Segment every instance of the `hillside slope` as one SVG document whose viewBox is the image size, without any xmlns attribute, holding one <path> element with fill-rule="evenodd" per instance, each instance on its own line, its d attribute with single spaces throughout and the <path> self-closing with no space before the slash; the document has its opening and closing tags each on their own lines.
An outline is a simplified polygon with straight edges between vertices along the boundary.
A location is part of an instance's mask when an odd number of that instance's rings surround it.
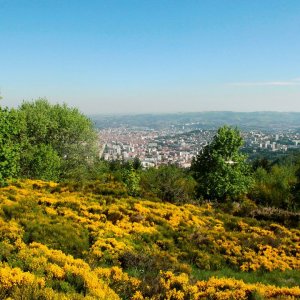
<svg viewBox="0 0 300 300">
<path fill-rule="evenodd" d="M 0 190 L 0 299 L 96 299 L 288 299 L 300 298 L 300 289 L 297 285 L 300 281 L 300 230 L 295 228 L 287 228 L 281 225 L 248 218 L 244 219 L 215 211 L 210 205 L 198 206 L 189 204 L 177 206 L 172 204 L 128 197 L 123 186 L 112 183 L 93 182 L 83 187 L 27 180 L 16 182 Z"/>
</svg>

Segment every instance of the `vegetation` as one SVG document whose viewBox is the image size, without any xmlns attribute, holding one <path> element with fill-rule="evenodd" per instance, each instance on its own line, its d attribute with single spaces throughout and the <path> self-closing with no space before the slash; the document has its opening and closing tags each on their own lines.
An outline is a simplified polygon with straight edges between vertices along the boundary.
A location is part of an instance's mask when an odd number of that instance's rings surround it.
<svg viewBox="0 0 300 300">
<path fill-rule="evenodd" d="M 171 202 L 176 203 L 182 203 L 187 202 L 194 198 L 195 194 L 195 189 L 196 183 L 190 174 L 186 171 L 173 165 L 166 166 L 161 166 L 157 168 L 151 168 L 143 172 L 141 182 L 142 190 L 157 197 L 162 200 Z"/>
<path fill-rule="evenodd" d="M 220 128 L 211 143 L 205 147 L 192 163 L 191 170 L 184 170 L 175 166 L 163 166 L 146 170 L 142 170 L 141 162 L 137 158 L 130 162 L 115 161 L 107 163 L 99 160 L 97 146 L 97 134 L 90 120 L 80 113 L 77 109 L 58 104 L 54 105 L 43 99 L 39 99 L 33 102 L 25 102 L 16 110 L 0 109 L 0 184 L 4 184 L 6 179 L 13 178 L 26 178 L 57 181 L 68 180 L 78 180 L 82 182 L 86 180 L 111 178 L 124 183 L 129 194 L 133 196 L 146 196 L 176 203 L 204 200 L 215 200 L 219 202 L 230 201 L 240 201 L 247 195 L 259 205 L 268 206 L 296 211 L 299 209 L 300 193 L 300 157 L 294 154 L 289 157 L 271 163 L 268 159 L 264 158 L 255 161 L 252 167 L 246 160 L 246 156 L 239 152 L 243 142 L 238 130 L 225 126 Z"/>
<path fill-rule="evenodd" d="M 274 206 L 279 208 L 288 209 L 293 209 L 295 205 L 292 192 L 290 187 L 294 187 L 297 181 L 294 168 L 289 167 L 285 166 L 274 165 L 269 172 L 262 168 L 257 169 L 255 173 L 255 181 L 256 183 L 252 195 L 256 202 L 261 204 L 265 206 Z"/>
<path fill-rule="evenodd" d="M 1 109 L 0 134 L 0 151 L 1 161 L 0 178 L 18 177 L 33 178 L 57 181 L 66 178 L 76 177 L 78 174 L 86 172 L 94 163 L 97 157 L 97 136 L 93 126 L 92 122 L 75 108 L 70 108 L 65 105 L 52 105 L 46 100 L 40 99 L 33 102 L 25 102 L 16 110 Z"/>
<path fill-rule="evenodd" d="M 0 299 L 97 299 L 276 299 L 295 299 L 300 297 L 299 279 L 300 259 L 299 253 L 300 231 L 294 227 L 289 228 L 272 222 L 260 221 L 253 218 L 241 218 L 214 209 L 210 204 L 198 205 L 186 204 L 176 205 L 165 202 L 134 198 L 126 196 L 126 187 L 120 183 L 95 181 L 82 186 L 27 180 L 14 182 L 0 190 Z"/>
<path fill-rule="evenodd" d="M 300 154 L 295 154 L 272 162 L 265 158 L 256 161 L 251 165 L 239 150 L 243 142 L 238 130 L 225 126 L 220 128 L 213 140 L 194 160 L 190 171 L 171 165 L 143 170 L 139 160 L 103 162 L 97 156 L 97 134 L 90 120 L 75 109 L 62 105 L 53 105 L 42 99 L 32 102 L 25 102 L 17 109 L 0 109 L 0 299 L 130 299 L 134 300 L 237 299 L 300 299 L 300 247 L 299 214 L 300 200 Z"/>
<path fill-rule="evenodd" d="M 141 190 L 140 187 L 140 177 L 136 169 L 135 169 L 133 164 L 129 164 L 127 168 L 124 168 L 122 174 L 122 178 L 127 188 L 128 192 L 131 196 L 137 196 L 139 195 Z"/>
<path fill-rule="evenodd" d="M 273 163 L 265 159 L 253 162 L 254 168 L 254 175 L 255 183 L 252 189 L 248 195 L 260 205 L 279 208 L 294 211 L 298 211 L 300 207 L 300 175 L 300 154 L 296 155 L 293 155 L 283 160 L 279 160 Z"/>
<path fill-rule="evenodd" d="M 18 116 L 24 122 L 22 145 L 22 151 L 21 172 L 24 177 L 56 180 L 62 177 L 69 177 L 86 168 L 92 163 L 95 158 L 97 153 L 96 144 L 96 134 L 93 128 L 91 121 L 74 108 L 70 108 L 65 105 L 52 105 L 46 100 L 41 99 L 31 103 L 26 102 L 22 104 L 18 110 Z M 41 161 L 53 162 L 47 168 Z M 36 156 L 38 160 L 36 163 Z"/>
<path fill-rule="evenodd" d="M 12 178 L 17 176 L 19 171 L 19 161 L 20 159 L 19 146 L 17 142 L 17 137 L 19 133 L 19 129 L 18 129 L 16 117 L 13 110 L 11 112 L 7 109 L 2 109 L 0 106 L 0 185 L 4 184 L 6 178 Z"/>
<path fill-rule="evenodd" d="M 250 175 L 250 169 L 246 162 L 246 157 L 239 152 L 239 150 L 243 143 L 243 141 L 238 130 L 225 126 L 219 129 L 212 142 L 204 148 L 193 161 L 192 164 L 191 169 L 198 184 L 198 195 L 202 195 L 206 199 L 220 199 L 224 200 L 228 198 L 234 199 L 242 195 L 247 193 L 252 183 L 252 179 Z"/>
</svg>

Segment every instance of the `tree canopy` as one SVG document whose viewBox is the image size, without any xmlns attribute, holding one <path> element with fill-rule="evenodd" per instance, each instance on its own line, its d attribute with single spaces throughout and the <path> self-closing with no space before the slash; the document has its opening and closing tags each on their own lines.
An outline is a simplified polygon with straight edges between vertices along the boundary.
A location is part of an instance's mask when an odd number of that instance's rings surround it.
<svg viewBox="0 0 300 300">
<path fill-rule="evenodd" d="M 237 129 L 225 126 L 220 128 L 219 128 L 211 143 L 204 147 L 200 153 L 193 160 L 191 167 L 194 177 L 198 184 L 198 194 L 208 199 L 218 199 L 235 198 L 247 192 L 252 183 L 252 179 L 250 175 L 250 168 L 246 162 L 246 158 L 239 150 L 243 144 L 243 140 L 240 133 Z"/>
<path fill-rule="evenodd" d="M 21 161 L 21 169 L 24 175 L 41 175 L 37 177 L 50 177 L 42 179 L 55 179 L 58 177 L 66 177 L 70 176 L 79 169 L 86 168 L 91 164 L 97 155 L 97 136 L 92 122 L 76 108 L 71 108 L 64 104 L 62 105 L 58 104 L 52 105 L 46 100 L 40 99 L 34 102 L 24 102 L 18 110 L 19 118 L 22 119 L 25 126 L 23 126 L 23 139 L 22 143 L 24 155 Z M 36 153 L 41 159 L 37 164 L 36 157 L 32 158 L 32 153 Z M 34 161 L 36 167 L 40 164 L 39 170 L 34 171 L 31 166 Z M 47 166 L 41 162 L 46 160 L 50 163 Z M 47 174 L 42 174 L 44 169 Z"/>
<path fill-rule="evenodd" d="M 3 184 L 5 179 L 17 176 L 19 169 L 20 150 L 19 145 L 17 139 L 19 133 L 19 129 L 17 125 L 16 116 L 14 111 L 9 111 L 8 109 L 4 109 L 0 107 L 0 184 Z"/>
<path fill-rule="evenodd" d="M 195 184 L 195 180 L 189 175 L 187 171 L 178 167 L 174 165 L 164 165 L 157 168 L 151 168 L 147 170 L 142 174 L 141 181 L 142 188 L 143 190 L 151 193 L 161 199 L 165 201 L 176 203 L 185 202 L 189 201 L 194 198 Z"/>
<path fill-rule="evenodd" d="M 22 177 L 56 181 L 63 178 L 74 177 L 79 173 L 83 173 L 92 166 L 98 154 L 97 145 L 97 135 L 92 122 L 75 108 L 71 108 L 64 104 L 50 104 L 46 99 L 39 99 L 32 102 L 24 102 L 17 110 L 0 109 L 0 178 L 11 177 Z"/>
</svg>

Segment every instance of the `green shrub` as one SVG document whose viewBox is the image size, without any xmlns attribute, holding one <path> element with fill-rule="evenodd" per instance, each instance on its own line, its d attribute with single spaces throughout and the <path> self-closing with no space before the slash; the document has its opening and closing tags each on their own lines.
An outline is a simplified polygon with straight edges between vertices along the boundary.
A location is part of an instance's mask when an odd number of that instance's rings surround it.
<svg viewBox="0 0 300 300">
<path fill-rule="evenodd" d="M 195 196 L 195 189 L 196 183 L 194 179 L 184 170 L 178 167 L 171 165 L 167 166 L 161 166 L 157 169 L 151 168 L 147 170 L 141 174 L 141 186 L 143 191 L 146 195 L 150 193 L 162 200 L 171 202 L 176 203 L 182 203 L 191 201 Z"/>
</svg>

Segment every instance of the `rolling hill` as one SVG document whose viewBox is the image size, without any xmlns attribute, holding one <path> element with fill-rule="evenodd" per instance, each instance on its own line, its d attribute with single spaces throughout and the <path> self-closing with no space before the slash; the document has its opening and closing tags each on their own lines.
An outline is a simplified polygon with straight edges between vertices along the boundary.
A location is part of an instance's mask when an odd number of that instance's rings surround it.
<svg viewBox="0 0 300 300">
<path fill-rule="evenodd" d="M 300 297 L 300 232 L 299 228 L 288 228 L 270 221 L 260 221 L 254 218 L 242 218 L 217 210 L 208 203 L 204 205 L 189 204 L 177 205 L 159 201 L 129 197 L 123 185 L 113 182 L 92 182 L 84 184 L 58 184 L 50 182 L 26 180 L 13 182 L 0 190 L 0 299 L 131 299 L 135 300 L 152 299 L 295 299 Z"/>
</svg>

